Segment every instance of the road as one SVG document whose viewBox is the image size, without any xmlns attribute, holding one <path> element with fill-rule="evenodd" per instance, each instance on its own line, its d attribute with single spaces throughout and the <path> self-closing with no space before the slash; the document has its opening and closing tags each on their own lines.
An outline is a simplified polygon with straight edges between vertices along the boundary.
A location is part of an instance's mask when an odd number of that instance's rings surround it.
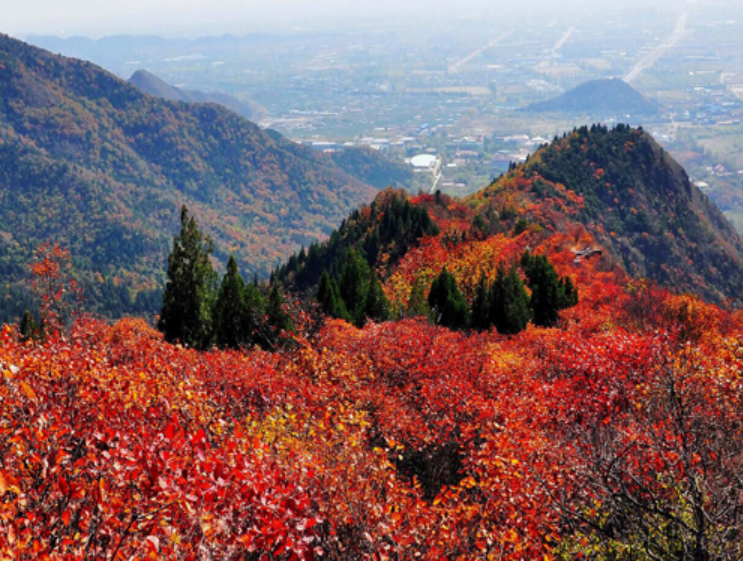
<svg viewBox="0 0 743 563">
<path fill-rule="evenodd" d="M 442 177 L 441 167 L 442 165 L 442 160 L 439 158 L 436 163 L 433 173 L 434 180 L 429 194 L 435 194 L 436 188 Z"/>
<path fill-rule="evenodd" d="M 483 52 L 499 43 L 514 33 L 514 31 L 512 30 L 503 34 L 483 47 L 473 52 L 466 57 L 449 66 L 449 73 L 457 73 L 461 67 L 483 53 Z"/>
<path fill-rule="evenodd" d="M 686 32 L 686 24 L 689 16 L 689 12 L 683 12 L 680 16 L 675 28 L 671 36 L 639 61 L 623 78 L 625 82 L 630 83 L 639 77 L 641 73 L 650 68 L 667 52 L 677 44 L 682 38 Z"/>
<path fill-rule="evenodd" d="M 554 46 L 552 49 L 552 57 L 554 58 L 558 56 L 559 52 L 562 48 L 567 42 L 575 30 L 575 27 L 570 27 L 567 31 Z"/>
</svg>

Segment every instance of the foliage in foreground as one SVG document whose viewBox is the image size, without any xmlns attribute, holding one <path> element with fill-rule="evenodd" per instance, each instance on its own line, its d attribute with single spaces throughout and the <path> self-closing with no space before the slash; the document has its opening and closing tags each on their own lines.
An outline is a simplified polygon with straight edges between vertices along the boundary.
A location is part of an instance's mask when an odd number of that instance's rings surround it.
<svg viewBox="0 0 743 563">
<path fill-rule="evenodd" d="M 581 289 L 581 304 L 566 312 L 562 328 L 534 328 L 506 338 L 493 332 L 466 335 L 414 319 L 356 328 L 342 321 L 329 321 L 322 329 L 299 319 L 293 348 L 282 352 L 200 352 L 173 346 L 141 321 L 126 319 L 112 326 L 82 318 L 68 334 L 49 334 L 45 342 L 22 342 L 15 330 L 4 328 L 0 346 L 0 556 L 11 558 L 345 558 L 673 558 L 740 558 L 743 467 L 738 462 L 743 443 L 739 412 L 743 406 L 741 318 L 689 297 L 671 295 L 649 286 L 602 282 Z"/>
</svg>

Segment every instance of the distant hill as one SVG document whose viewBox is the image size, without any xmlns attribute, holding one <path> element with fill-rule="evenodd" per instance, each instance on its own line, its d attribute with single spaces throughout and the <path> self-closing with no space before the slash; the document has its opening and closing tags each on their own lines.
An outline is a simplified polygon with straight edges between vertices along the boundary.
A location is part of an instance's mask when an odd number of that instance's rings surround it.
<svg viewBox="0 0 743 563">
<path fill-rule="evenodd" d="M 610 79 L 595 80 L 583 83 L 555 98 L 542 102 L 531 104 L 525 108 L 526 111 L 538 113 L 580 113 L 614 115 L 636 115 L 649 116 L 656 115 L 660 109 L 660 105 L 656 102 L 645 97 L 631 86 L 618 78 Z"/>
<path fill-rule="evenodd" d="M 354 147 L 332 153 L 330 157 L 336 165 L 346 172 L 373 186 L 382 189 L 389 187 L 406 187 L 410 185 L 413 179 L 413 174 L 411 167 L 400 162 L 391 160 L 379 151 L 366 147 Z"/>
<path fill-rule="evenodd" d="M 269 134 L 247 120 L 218 105 L 175 102 L 152 96 L 89 63 L 57 56 L 5 36 L 0 36 L 0 265 L 5 290 L 0 295 L 0 318 L 7 319 L 17 315 L 24 304 L 19 292 L 28 285 L 24 278 L 35 246 L 52 239 L 69 247 L 88 292 L 91 307 L 114 316 L 132 310 L 128 301 L 144 290 L 156 291 L 162 281 L 166 257 L 178 226 L 179 207 L 186 203 L 204 231 L 215 241 L 217 262 L 224 263 L 229 254 L 235 254 L 244 272 L 265 274 L 292 250 L 328 234 L 355 206 L 372 199 L 377 190 L 343 172 L 327 156 L 299 146 L 276 134 Z"/>
<path fill-rule="evenodd" d="M 195 103 L 217 103 L 252 121 L 258 121 L 266 116 L 266 109 L 254 102 L 250 101 L 244 102 L 228 94 L 220 92 L 214 92 L 208 93 L 199 91 L 183 89 L 173 86 L 146 70 L 138 70 L 130 77 L 129 82 L 149 94 L 172 101 L 179 101 Z"/>
</svg>

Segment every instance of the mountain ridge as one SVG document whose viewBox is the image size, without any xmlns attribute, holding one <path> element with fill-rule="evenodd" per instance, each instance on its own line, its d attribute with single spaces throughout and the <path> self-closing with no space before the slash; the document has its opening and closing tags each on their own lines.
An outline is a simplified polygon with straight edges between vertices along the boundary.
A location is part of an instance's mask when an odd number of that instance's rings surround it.
<svg viewBox="0 0 743 563">
<path fill-rule="evenodd" d="M 218 263 L 225 263 L 229 254 L 235 254 L 244 270 L 264 274 L 295 248 L 325 235 L 353 208 L 374 196 L 376 189 L 353 178 L 321 154 L 264 131 L 251 122 L 218 105 L 173 102 L 156 98 L 86 61 L 57 56 L 4 35 L 0 37 L 0 200 L 5 211 L 0 218 L 0 270 L 14 289 L 24 285 L 24 268 L 38 244 L 53 239 L 69 248 L 92 296 L 94 309 L 100 310 L 100 277 L 128 287 L 133 293 L 158 287 L 181 205 L 186 203 L 217 247 L 215 254 Z M 1 308 L 10 318 L 23 312 L 9 310 L 18 297 L 7 290 Z M 125 246 L 119 252 L 116 241 Z"/>
<path fill-rule="evenodd" d="M 424 208 L 441 234 L 426 237 L 423 230 L 406 245 L 401 255 L 389 232 L 407 233 L 405 223 L 388 219 L 390 195 L 380 194 L 372 205 L 356 210 L 326 242 L 294 257 L 275 273 L 286 283 L 302 290 L 317 282 L 324 268 L 337 275 L 350 249 L 355 249 L 376 271 L 385 274 L 387 293 L 400 310 L 405 308 L 410 292 L 417 283 L 429 288 L 434 275 L 444 266 L 456 275 L 466 297 L 471 301 L 481 273 L 493 277 L 499 263 L 514 263 L 526 249 L 549 248 L 564 266 L 561 275 L 576 274 L 582 252 L 593 257 L 602 271 L 620 270 L 627 279 L 648 278 L 674 291 L 694 293 L 709 301 L 741 303 L 743 295 L 743 241 L 713 203 L 691 183 L 683 169 L 644 130 L 621 125 L 611 129 L 601 125 L 578 128 L 537 151 L 529 160 L 463 201 L 440 194 L 419 196 L 409 200 L 415 206 Z M 482 253 L 489 258 L 465 258 L 470 253 Z M 403 197 L 399 192 L 392 199 Z"/>
<path fill-rule="evenodd" d="M 129 83 L 133 84 L 146 93 L 172 101 L 178 101 L 194 103 L 214 103 L 219 104 L 251 121 L 259 121 L 265 117 L 267 113 L 265 109 L 253 101 L 242 101 L 228 94 L 216 91 L 211 93 L 194 90 L 183 89 L 172 85 L 145 69 L 139 69 L 128 79 Z"/>
</svg>

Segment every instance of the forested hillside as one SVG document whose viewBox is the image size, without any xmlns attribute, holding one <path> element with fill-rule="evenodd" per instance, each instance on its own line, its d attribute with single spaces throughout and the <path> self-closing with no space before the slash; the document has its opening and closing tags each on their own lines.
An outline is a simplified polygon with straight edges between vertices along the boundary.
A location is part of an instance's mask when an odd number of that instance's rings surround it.
<svg viewBox="0 0 743 563">
<path fill-rule="evenodd" d="M 265 274 L 294 249 L 327 235 L 353 208 L 374 196 L 375 189 L 351 177 L 321 155 L 266 132 L 220 106 L 166 101 L 148 95 L 91 64 L 54 55 L 2 35 L 0 39 L 0 221 L 0 272 L 5 280 L 0 305 L 4 320 L 22 314 L 24 305 L 22 278 L 38 244 L 54 240 L 69 247 L 93 308 L 112 315 L 139 310 L 153 312 L 149 297 L 135 307 L 137 293 L 161 288 L 165 260 L 182 203 L 188 204 L 215 243 L 218 263 L 225 264 L 230 253 L 235 254 L 245 272 Z"/>
<path fill-rule="evenodd" d="M 242 280 L 232 259 L 220 285 L 208 259 L 210 247 L 185 209 L 169 262 L 169 288 L 159 333 L 141 319 L 122 319 L 112 326 L 79 314 L 72 323 L 60 322 L 74 287 L 58 274 L 68 255 L 54 246 L 33 269 L 44 307 L 44 330 L 4 328 L 0 335 L 0 466 L 0 556 L 11 559 L 404 559 L 737 560 L 743 553 L 743 430 L 739 421 L 743 395 L 743 314 L 627 274 L 616 248 L 602 245 L 606 221 L 632 217 L 603 207 L 605 184 L 624 179 L 630 203 L 666 201 L 653 209 L 652 222 L 685 231 L 663 256 L 636 245 L 639 260 L 666 259 L 671 273 L 678 256 L 705 242 L 693 225 L 707 225 L 714 242 L 728 231 L 693 193 L 676 192 L 672 164 L 645 151 L 655 146 L 642 132 L 621 127 L 614 130 L 581 129 L 561 139 L 466 202 L 438 194 L 413 197 L 390 189 L 351 215 L 327 242 L 300 251 L 274 274 L 265 311 L 257 285 Z M 575 190 L 536 171 L 549 161 Z M 303 293 L 282 305 L 278 277 Z M 723 295 L 729 286 L 701 276 L 700 288 Z M 619 171 L 583 173 L 587 162 L 617 164 Z M 616 235 L 633 242 L 634 224 L 618 223 Z M 687 280 L 679 274 L 662 280 L 667 286 Z M 592 140 L 602 149 L 586 161 Z"/>
</svg>

